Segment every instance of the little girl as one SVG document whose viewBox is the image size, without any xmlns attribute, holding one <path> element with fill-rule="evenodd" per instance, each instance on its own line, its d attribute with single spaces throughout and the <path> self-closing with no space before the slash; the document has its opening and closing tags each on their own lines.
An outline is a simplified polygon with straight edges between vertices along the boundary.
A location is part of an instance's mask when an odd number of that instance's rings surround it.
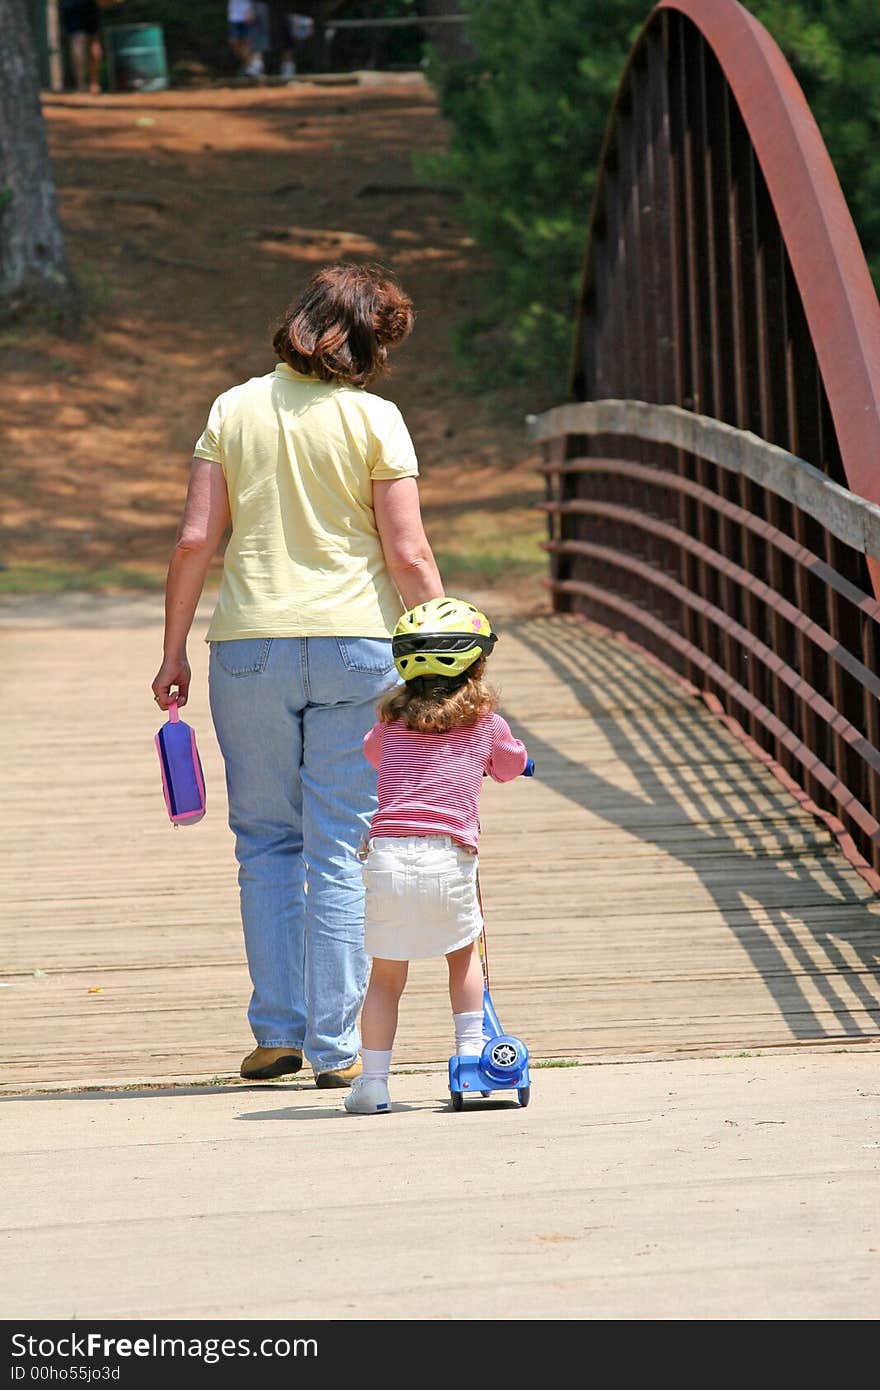
<svg viewBox="0 0 880 1390">
<path fill-rule="evenodd" d="M 527 764 L 526 748 L 496 711 L 497 695 L 482 682 L 486 660 L 497 640 L 486 617 L 471 604 L 445 596 L 417 606 L 400 618 L 392 638 L 392 655 L 404 685 L 391 691 L 379 705 L 379 720 L 364 738 L 365 755 L 378 770 L 378 808 L 373 817 L 365 860 L 365 948 L 373 963 L 361 1015 L 362 1071 L 343 1101 L 349 1113 L 385 1113 L 391 1109 L 388 1080 L 399 1007 L 411 960 L 446 955 L 457 1054 L 479 1055 L 483 1047 L 483 976 L 478 944 L 483 925 L 477 890 L 480 793 L 484 774 L 502 783 L 521 775 Z"/>
</svg>

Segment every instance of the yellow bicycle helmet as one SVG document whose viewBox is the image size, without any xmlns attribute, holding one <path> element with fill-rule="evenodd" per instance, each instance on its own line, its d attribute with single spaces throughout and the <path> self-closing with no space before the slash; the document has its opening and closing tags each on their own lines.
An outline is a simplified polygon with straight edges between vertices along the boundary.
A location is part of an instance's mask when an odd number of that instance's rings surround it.
<svg viewBox="0 0 880 1390">
<path fill-rule="evenodd" d="M 462 674 L 483 655 L 490 653 L 497 640 L 485 615 L 471 604 L 457 598 L 441 597 L 416 606 L 401 616 L 392 635 L 392 653 L 397 671 L 404 681 L 431 675 L 454 677 Z"/>
</svg>

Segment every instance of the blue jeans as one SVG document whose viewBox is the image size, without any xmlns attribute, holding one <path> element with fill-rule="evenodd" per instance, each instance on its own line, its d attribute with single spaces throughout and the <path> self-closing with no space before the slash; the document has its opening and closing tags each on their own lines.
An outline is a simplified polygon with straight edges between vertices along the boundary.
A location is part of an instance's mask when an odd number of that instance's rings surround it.
<svg viewBox="0 0 880 1390">
<path fill-rule="evenodd" d="M 357 1020 L 366 986 L 368 963 L 363 944 L 364 888 L 357 848 L 377 806 L 376 773 L 363 754 L 362 739 L 375 720 L 377 699 L 397 680 L 388 639 L 311 637 L 232 640 L 211 643 L 209 682 L 211 712 L 225 766 L 230 828 L 234 831 L 244 940 L 253 989 L 247 1017 L 258 1046 L 301 1048 L 316 1073 L 346 1068 L 360 1051 Z"/>
</svg>

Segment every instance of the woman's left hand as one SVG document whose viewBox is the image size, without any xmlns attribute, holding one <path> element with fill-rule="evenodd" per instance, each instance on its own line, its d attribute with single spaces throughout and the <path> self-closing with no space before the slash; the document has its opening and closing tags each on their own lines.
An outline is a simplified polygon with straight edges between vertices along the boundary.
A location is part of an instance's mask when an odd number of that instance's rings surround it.
<svg viewBox="0 0 880 1390">
<path fill-rule="evenodd" d="M 154 698 L 162 710 L 166 710 L 175 702 L 180 706 L 186 704 L 191 680 L 191 670 L 187 657 L 175 658 L 165 658 L 152 684 Z M 170 693 L 176 688 L 175 695 Z"/>
</svg>

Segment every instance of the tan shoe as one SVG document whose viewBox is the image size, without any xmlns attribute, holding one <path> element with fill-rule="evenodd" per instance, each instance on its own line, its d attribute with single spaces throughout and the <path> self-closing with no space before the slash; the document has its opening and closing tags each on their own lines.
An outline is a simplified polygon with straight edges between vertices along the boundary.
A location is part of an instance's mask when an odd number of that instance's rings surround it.
<svg viewBox="0 0 880 1390">
<path fill-rule="evenodd" d="M 362 1072 L 362 1061 L 359 1055 L 352 1064 L 347 1068 L 315 1074 L 315 1086 L 320 1089 L 348 1087 Z"/>
<path fill-rule="evenodd" d="M 242 1078 L 250 1080 L 266 1080 L 299 1072 L 303 1064 L 303 1055 L 301 1050 L 288 1047 L 264 1048 L 259 1046 L 242 1061 L 240 1072 Z"/>
</svg>

